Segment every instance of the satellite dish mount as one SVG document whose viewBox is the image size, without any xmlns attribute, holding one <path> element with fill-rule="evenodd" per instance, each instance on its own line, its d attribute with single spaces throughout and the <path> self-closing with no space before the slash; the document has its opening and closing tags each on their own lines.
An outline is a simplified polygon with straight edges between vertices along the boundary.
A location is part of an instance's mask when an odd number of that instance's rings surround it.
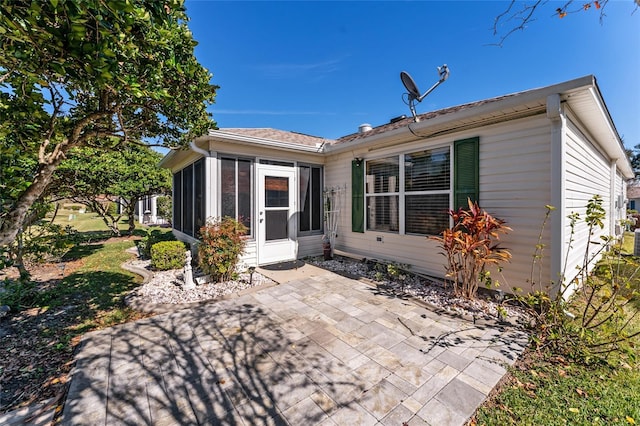
<svg viewBox="0 0 640 426">
<path fill-rule="evenodd" d="M 421 94 L 416 84 L 412 78 L 407 72 L 403 71 L 400 73 L 400 77 L 403 84 L 407 91 L 408 101 L 405 101 L 409 106 L 415 122 L 419 122 L 415 109 L 415 101 L 420 102 L 436 88 L 448 78 L 450 72 L 446 64 L 445 64 L 440 67 L 437 67 L 439 79 L 436 83 L 423 94 Z"/>
</svg>

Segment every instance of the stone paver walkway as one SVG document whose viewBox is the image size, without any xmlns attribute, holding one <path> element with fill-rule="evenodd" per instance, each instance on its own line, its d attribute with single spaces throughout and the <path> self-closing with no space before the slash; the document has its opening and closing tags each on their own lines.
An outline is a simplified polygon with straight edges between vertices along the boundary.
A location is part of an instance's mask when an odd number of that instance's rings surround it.
<svg viewBox="0 0 640 426">
<path fill-rule="evenodd" d="M 527 339 L 522 332 L 498 326 L 479 325 L 434 313 L 416 302 L 395 297 L 367 284 L 324 271 L 233 299 L 161 315 L 86 335 L 79 352 L 61 422 L 66 425 L 111 425 L 120 424 L 169 425 L 211 424 L 238 425 L 404 425 L 463 425 L 522 351 Z"/>
</svg>

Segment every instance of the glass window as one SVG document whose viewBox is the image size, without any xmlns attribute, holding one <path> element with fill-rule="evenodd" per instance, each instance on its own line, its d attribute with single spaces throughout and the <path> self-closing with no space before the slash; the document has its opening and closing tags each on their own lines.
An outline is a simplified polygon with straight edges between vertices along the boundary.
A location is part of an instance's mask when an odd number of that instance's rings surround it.
<svg viewBox="0 0 640 426">
<path fill-rule="evenodd" d="M 399 156 L 394 156 L 368 161 L 366 164 L 366 169 L 365 184 L 367 199 L 366 203 L 367 211 L 366 215 L 367 219 L 367 230 L 398 232 L 399 228 L 399 191 L 400 179 Z"/>
<path fill-rule="evenodd" d="M 244 224 L 248 229 L 247 235 L 251 235 L 252 203 L 252 193 L 251 188 L 252 174 L 252 162 L 248 160 L 232 158 L 221 158 L 220 165 L 221 216 L 234 218 Z"/>
<path fill-rule="evenodd" d="M 322 205 L 322 168 L 318 166 L 311 166 L 301 165 L 299 168 L 299 198 L 300 202 L 299 223 L 299 232 L 311 232 L 315 231 L 322 232 L 323 203 Z"/>
<path fill-rule="evenodd" d="M 182 178 L 182 171 L 176 172 L 173 177 L 173 201 L 172 199 L 173 207 L 173 228 L 179 231 L 182 231 Z"/>
<path fill-rule="evenodd" d="M 449 217 L 447 213 L 449 206 L 449 194 L 434 194 L 432 195 L 407 195 L 405 198 L 405 232 L 410 233 L 432 235 L 440 234 L 443 230 L 449 226 Z"/>
<path fill-rule="evenodd" d="M 265 207 L 289 207 L 289 180 L 287 177 L 265 176 Z"/>
<path fill-rule="evenodd" d="M 448 210 L 450 206 L 451 192 L 451 177 L 450 146 L 414 152 L 366 161 L 365 185 L 367 230 L 377 231 L 400 232 L 407 234 L 432 235 L 441 233 L 449 224 Z"/>
<path fill-rule="evenodd" d="M 194 163 L 194 223 L 196 236 L 200 234 L 200 229 L 205 223 L 205 174 L 204 159 L 201 159 Z"/>
<path fill-rule="evenodd" d="M 182 180 L 183 188 L 182 192 L 183 196 L 183 232 L 191 236 L 194 236 L 193 227 L 193 217 L 194 209 L 193 202 L 194 198 L 193 189 L 194 188 L 193 181 L 193 165 L 189 165 L 182 170 Z"/>
<path fill-rule="evenodd" d="M 408 191 L 450 190 L 450 168 L 449 147 L 432 150 L 422 151 L 404 155 L 405 161 L 404 160 L 405 171 L 405 190 Z"/>
<path fill-rule="evenodd" d="M 367 229 L 372 230 L 398 232 L 399 228 L 399 215 L 398 206 L 399 208 L 398 196 L 372 196 L 367 198 Z"/>
<path fill-rule="evenodd" d="M 443 147 L 435 149 L 416 152 L 404 155 L 405 219 L 405 232 L 426 235 L 433 235 L 441 233 L 449 224 L 449 217 L 447 213 L 450 205 L 451 174 L 450 165 L 450 147 Z"/>
<path fill-rule="evenodd" d="M 392 193 L 398 192 L 399 188 L 399 167 L 398 156 L 394 156 L 381 159 L 368 161 L 366 169 L 366 193 L 369 194 Z"/>
</svg>

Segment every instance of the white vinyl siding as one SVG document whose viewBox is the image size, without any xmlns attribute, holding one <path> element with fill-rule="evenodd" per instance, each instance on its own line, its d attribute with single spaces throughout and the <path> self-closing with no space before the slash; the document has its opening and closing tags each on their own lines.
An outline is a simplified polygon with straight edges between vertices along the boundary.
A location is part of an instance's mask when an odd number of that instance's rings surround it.
<svg viewBox="0 0 640 426">
<path fill-rule="evenodd" d="M 566 276 L 565 282 L 569 282 L 575 277 L 577 272 L 576 268 L 583 264 L 586 248 L 589 241 L 599 241 L 601 236 L 609 235 L 611 215 L 610 214 L 611 172 L 610 163 L 568 119 L 566 133 L 566 149 L 567 159 L 565 180 L 566 184 L 566 207 L 563 213 L 565 217 L 573 213 L 578 213 L 580 217 L 572 237 L 569 219 L 565 228 L 565 251 L 562 255 L 566 255 L 568 250 L 567 262 L 565 266 Z M 599 195 L 602 199 L 602 206 L 607 213 L 603 229 L 594 229 L 594 235 L 589 239 L 588 226 L 584 223 L 587 202 L 595 195 Z M 592 245 L 591 250 L 593 254 L 600 247 Z M 571 243 L 571 248 L 567 247 Z"/>
<path fill-rule="evenodd" d="M 513 256 L 510 262 L 504 265 L 503 274 L 492 273 L 492 278 L 500 281 L 501 288 L 505 291 L 511 291 L 515 287 L 528 291 L 532 281 L 545 287 L 551 281 L 549 270 L 551 252 L 550 247 L 551 235 L 549 223 L 545 228 L 541 243 L 546 246 L 542 254 L 542 268 L 534 267 L 532 278 L 532 261 L 546 212 L 545 206 L 550 204 L 551 194 L 550 125 L 546 117 L 537 117 L 492 127 L 491 134 L 482 136 L 480 147 L 480 206 L 494 216 L 506 221 L 506 225 L 513 229 L 508 234 L 501 237 L 502 245 L 510 250 Z"/>
<path fill-rule="evenodd" d="M 530 278 L 532 257 L 550 196 L 550 122 L 543 116 L 534 118 L 522 119 L 510 123 L 489 126 L 468 132 L 409 143 L 402 147 L 402 152 L 411 152 L 445 146 L 456 140 L 480 136 L 480 206 L 496 217 L 506 220 L 513 231 L 502 238 L 504 246 L 509 248 L 513 255 L 512 261 L 504 266 L 503 277 L 498 273 L 493 277 L 500 281 L 503 289 L 509 292 L 512 287 L 529 288 L 526 280 Z M 347 183 L 346 207 L 340 221 L 336 249 L 364 257 L 390 260 L 412 265 L 412 270 L 440 277 L 444 276 L 444 260 L 439 245 L 425 236 L 405 235 L 367 230 L 363 233 L 351 232 L 351 169 L 350 164 L 354 157 L 366 158 L 367 154 L 374 158 L 391 155 L 388 148 L 381 148 L 380 153 L 364 151 L 327 157 L 325 168 L 325 181 L 328 186 Z M 542 242 L 548 246 L 551 234 L 547 228 Z M 549 282 L 548 267 L 542 271 L 542 280 Z M 549 264 L 548 259 L 549 253 L 545 252 L 545 265 Z"/>
</svg>

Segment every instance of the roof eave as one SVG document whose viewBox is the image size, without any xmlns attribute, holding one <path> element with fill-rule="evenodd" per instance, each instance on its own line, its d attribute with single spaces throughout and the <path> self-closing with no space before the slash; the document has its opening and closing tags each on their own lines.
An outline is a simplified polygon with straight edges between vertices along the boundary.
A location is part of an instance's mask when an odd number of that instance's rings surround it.
<svg viewBox="0 0 640 426">
<path fill-rule="evenodd" d="M 262 138 L 252 136 L 242 135 L 230 132 L 226 132 L 219 130 L 209 130 L 208 136 L 220 140 L 230 142 L 254 145 L 264 146 L 280 150 L 295 151 L 320 154 L 324 152 L 325 148 L 328 144 L 325 143 L 318 147 L 308 145 L 304 145 L 288 142 L 277 141 L 272 139 Z"/>
<path fill-rule="evenodd" d="M 392 142 L 403 139 L 416 139 L 416 134 L 431 127 L 444 125 L 448 123 L 453 124 L 458 121 L 464 120 L 475 116 L 479 116 L 502 110 L 507 110 L 517 106 L 537 101 L 546 101 L 547 96 L 554 93 L 566 93 L 594 85 L 594 77 L 590 75 L 569 81 L 520 93 L 492 102 L 460 110 L 415 123 L 386 132 L 374 134 L 370 137 L 365 136 L 352 142 L 347 142 L 330 146 L 326 149 L 327 153 L 333 154 L 353 150 L 365 145 L 376 144 L 383 141 Z"/>
</svg>

